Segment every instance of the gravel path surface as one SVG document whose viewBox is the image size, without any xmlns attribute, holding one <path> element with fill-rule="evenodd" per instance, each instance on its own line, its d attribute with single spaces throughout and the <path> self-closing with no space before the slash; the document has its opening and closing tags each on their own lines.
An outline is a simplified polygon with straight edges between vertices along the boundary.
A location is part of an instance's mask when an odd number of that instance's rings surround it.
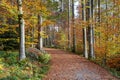
<svg viewBox="0 0 120 80">
<path fill-rule="evenodd" d="M 47 51 L 51 54 L 52 58 L 51 63 L 51 67 L 48 73 L 44 79 L 42 80 L 120 80 L 120 79 L 118 79 L 114 77 L 104 69 L 101 67 L 89 61 L 84 58 L 77 55 L 73 54 L 69 52 L 67 52 L 60 50 L 56 49 L 52 49 L 46 48 L 46 52 Z"/>
</svg>

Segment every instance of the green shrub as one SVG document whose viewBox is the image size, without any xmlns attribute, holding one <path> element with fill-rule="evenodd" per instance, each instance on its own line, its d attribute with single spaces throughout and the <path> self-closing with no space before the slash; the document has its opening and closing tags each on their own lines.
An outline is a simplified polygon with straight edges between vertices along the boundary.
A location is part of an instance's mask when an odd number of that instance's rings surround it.
<svg viewBox="0 0 120 80">
<path fill-rule="evenodd" d="M 17 59 L 19 55 L 17 52 L 0 52 L 0 65 L 1 63 L 4 67 L 3 66 L 3 70 L 0 71 L 0 80 L 42 80 L 42 79 L 47 72 L 49 68 L 49 67 L 48 63 L 50 59 L 50 55 L 48 54 L 43 54 L 39 56 L 39 59 L 34 60 L 34 61 L 29 58 L 23 59 L 25 60 L 20 61 Z"/>
<path fill-rule="evenodd" d="M 118 71 L 114 68 L 110 68 L 109 71 L 110 71 L 112 75 L 117 76 L 119 79 L 120 77 L 120 71 Z"/>
<path fill-rule="evenodd" d="M 38 60 L 43 63 L 46 64 L 50 61 L 51 57 L 50 54 L 44 53 L 46 54 L 41 54 L 43 55 L 39 56 Z"/>
<path fill-rule="evenodd" d="M 42 66 L 41 69 L 41 74 L 46 74 L 49 69 L 49 66 L 47 64 L 46 66 Z"/>
<path fill-rule="evenodd" d="M 18 53 L 16 52 L 7 52 L 2 55 L 0 56 L 3 57 L 4 57 L 4 62 L 9 65 L 13 65 L 17 64 L 18 60 L 17 61 Z"/>
<path fill-rule="evenodd" d="M 1 80 L 19 80 L 19 78 L 15 76 L 7 76 L 7 77 L 0 79 Z"/>
</svg>

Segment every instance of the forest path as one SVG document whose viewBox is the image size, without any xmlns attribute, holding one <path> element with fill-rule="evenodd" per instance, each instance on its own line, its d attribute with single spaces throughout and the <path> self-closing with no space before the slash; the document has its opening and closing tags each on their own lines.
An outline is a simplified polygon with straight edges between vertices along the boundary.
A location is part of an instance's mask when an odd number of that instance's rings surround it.
<svg viewBox="0 0 120 80">
<path fill-rule="evenodd" d="M 51 66 L 49 71 L 46 76 L 43 80 L 120 80 L 114 77 L 104 69 L 101 67 L 89 61 L 84 58 L 77 55 L 73 54 L 69 52 L 63 51 L 58 49 L 54 49 L 46 48 L 45 50 L 50 53 L 52 57 L 51 62 Z"/>
</svg>

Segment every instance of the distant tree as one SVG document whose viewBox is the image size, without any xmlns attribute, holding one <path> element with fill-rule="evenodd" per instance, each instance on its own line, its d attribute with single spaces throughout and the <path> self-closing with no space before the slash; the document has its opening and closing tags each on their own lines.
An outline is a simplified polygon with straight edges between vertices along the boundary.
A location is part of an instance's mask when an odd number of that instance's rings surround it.
<svg viewBox="0 0 120 80">
<path fill-rule="evenodd" d="M 75 8 L 74 3 L 75 3 L 74 0 L 72 0 L 72 19 L 73 31 L 73 40 L 72 44 L 73 42 L 72 46 L 73 45 L 72 49 L 73 47 L 72 51 L 75 52 L 76 52 L 76 34 L 75 21 L 75 12 L 74 14 L 75 11 L 74 6 Z"/>
<path fill-rule="evenodd" d="M 71 28 L 70 25 L 71 27 L 70 22 L 70 11 L 71 9 L 70 8 L 71 0 L 68 0 L 68 49 L 71 49 Z"/>
</svg>

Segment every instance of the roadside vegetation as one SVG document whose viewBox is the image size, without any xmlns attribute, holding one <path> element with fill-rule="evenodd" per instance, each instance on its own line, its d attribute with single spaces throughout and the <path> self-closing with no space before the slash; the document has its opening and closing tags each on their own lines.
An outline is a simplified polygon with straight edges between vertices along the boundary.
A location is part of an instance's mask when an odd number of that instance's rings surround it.
<svg viewBox="0 0 120 80">
<path fill-rule="evenodd" d="M 49 69 L 50 65 L 49 66 L 50 56 L 48 53 L 45 53 L 40 56 L 38 56 L 38 59 L 33 58 L 29 57 L 28 57 L 25 59 L 21 61 L 19 61 L 18 56 L 19 56 L 18 52 L 6 51 L 0 51 L 0 80 L 42 80 L 42 79 L 45 75 Z M 32 53 L 28 53 L 26 54 L 30 54 Z"/>
</svg>

